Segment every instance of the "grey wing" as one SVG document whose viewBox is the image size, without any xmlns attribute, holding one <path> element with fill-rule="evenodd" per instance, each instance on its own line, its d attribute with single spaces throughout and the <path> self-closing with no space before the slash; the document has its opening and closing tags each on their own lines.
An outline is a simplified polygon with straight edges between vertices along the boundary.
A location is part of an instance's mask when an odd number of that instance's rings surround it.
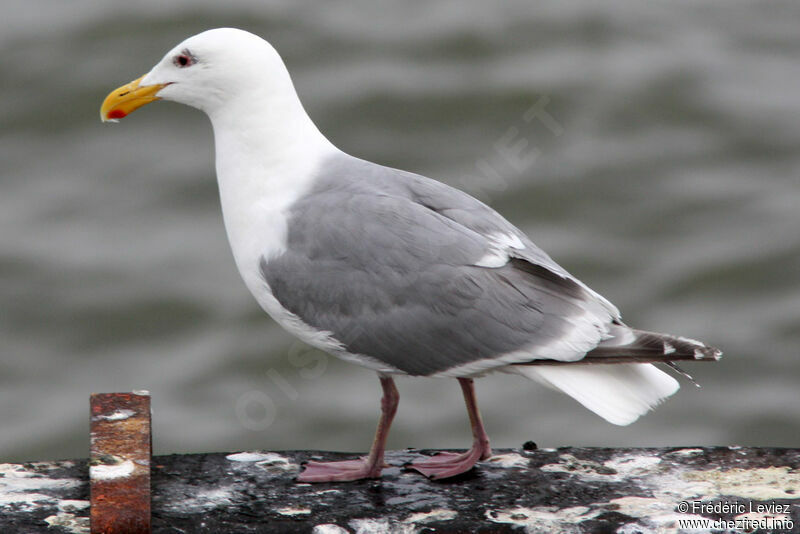
<svg viewBox="0 0 800 534">
<path fill-rule="evenodd" d="M 581 286 L 593 300 L 606 309 L 609 314 L 618 322 L 621 318 L 618 309 L 609 301 L 578 280 L 553 260 L 548 254 L 533 243 L 526 235 L 489 206 L 462 191 L 450 187 L 445 184 L 415 174 L 399 171 L 407 176 L 409 187 L 414 195 L 416 201 L 452 220 L 479 233 L 487 238 L 497 256 L 497 263 L 502 263 L 504 254 L 510 258 L 518 258 L 542 267 Z"/>
<path fill-rule="evenodd" d="M 567 272 L 538 247 L 522 232 L 493 209 L 482 202 L 464 192 L 441 183 L 415 174 L 398 171 L 406 177 L 409 188 L 415 201 L 460 224 L 484 236 L 498 252 L 507 251 L 512 255 L 529 261 L 562 276 L 568 276 Z"/>
<path fill-rule="evenodd" d="M 262 261 L 262 273 L 278 301 L 308 325 L 332 333 L 349 354 L 369 356 L 410 375 L 466 375 L 507 364 L 538 359 L 576 361 L 605 338 L 612 316 L 588 291 L 544 255 L 542 263 L 510 255 L 502 265 L 480 265 L 497 254 L 502 244 L 493 234 L 512 231 L 521 240 L 524 236 L 492 210 L 465 194 L 443 185 L 441 190 L 416 183 L 405 173 L 376 166 L 350 170 L 360 180 L 321 182 L 319 188 L 294 206 L 290 219 L 287 251 L 283 255 Z M 532 253 L 527 241 L 519 253 Z M 545 254 L 534 248 L 533 255 Z"/>
</svg>

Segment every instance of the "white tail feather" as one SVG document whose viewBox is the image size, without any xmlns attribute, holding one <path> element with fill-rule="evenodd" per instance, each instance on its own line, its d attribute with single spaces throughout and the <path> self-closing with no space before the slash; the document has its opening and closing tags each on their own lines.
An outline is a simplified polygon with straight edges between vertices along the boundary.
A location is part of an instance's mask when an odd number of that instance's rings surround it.
<svg viewBox="0 0 800 534">
<path fill-rule="evenodd" d="M 519 373 L 526 377 L 563 392 L 572 397 L 584 406 L 613 424 L 620 425 L 628 425 L 679 389 L 679 383 L 672 377 L 661 371 L 651 364 L 597 364 L 595 365 L 531 366 L 510 366 L 507 370 Z"/>
</svg>

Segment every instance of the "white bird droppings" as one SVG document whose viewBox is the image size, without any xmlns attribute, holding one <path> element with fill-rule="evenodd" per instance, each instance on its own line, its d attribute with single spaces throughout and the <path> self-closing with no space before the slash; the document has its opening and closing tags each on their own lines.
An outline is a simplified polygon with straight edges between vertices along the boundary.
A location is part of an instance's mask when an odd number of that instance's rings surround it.
<svg viewBox="0 0 800 534">
<path fill-rule="evenodd" d="M 497 455 L 492 457 L 487 461 L 505 468 L 516 467 L 527 467 L 529 463 L 529 459 L 517 453 L 508 453 L 510 454 Z"/>
<path fill-rule="evenodd" d="M 434 509 L 429 512 L 421 512 L 412 514 L 403 521 L 407 523 L 421 523 L 435 521 L 445 521 L 454 519 L 457 515 L 457 512 L 447 509 Z"/>
<path fill-rule="evenodd" d="M 725 470 L 686 471 L 682 476 L 683 480 L 707 485 L 705 498 L 712 498 L 718 495 L 731 495 L 754 500 L 794 499 L 800 491 L 800 477 L 789 466 L 772 466 L 767 468 L 747 469 L 736 468 Z"/>
<path fill-rule="evenodd" d="M 286 516 L 291 516 L 308 515 L 312 512 L 310 508 L 298 508 L 286 507 L 275 510 L 278 514 Z"/>
<path fill-rule="evenodd" d="M 95 420 L 120 421 L 131 417 L 137 414 L 135 411 L 127 409 L 121 409 L 107 415 L 97 415 L 92 418 Z"/>
<path fill-rule="evenodd" d="M 618 457 L 603 463 L 603 465 L 616 471 L 624 477 L 627 478 L 633 475 L 642 474 L 653 468 L 662 461 L 660 457 L 644 455 L 633 455 L 635 456 Z"/>
<path fill-rule="evenodd" d="M 242 452 L 240 453 L 230 454 L 226 456 L 226 459 L 230 461 L 243 462 L 256 462 L 270 459 L 275 456 L 280 456 L 272 453 L 250 452 Z"/>
<path fill-rule="evenodd" d="M 355 530 L 355 534 L 414 534 L 417 530 L 413 524 L 391 524 L 388 520 L 364 519 L 355 519 L 347 523 Z"/>
<path fill-rule="evenodd" d="M 80 484 L 77 480 L 48 478 L 47 474 L 38 470 L 46 464 L 35 463 L 23 465 L 17 464 L 0 463 L 0 514 L 5 506 L 10 506 L 16 509 L 32 510 L 43 503 L 56 503 L 59 499 L 40 491 L 47 490 L 56 490 L 76 487 Z M 60 466 L 69 466 L 70 462 L 65 462 Z"/>
<path fill-rule="evenodd" d="M 703 452 L 703 450 L 699 448 L 686 448 L 688 449 L 683 449 L 675 451 L 670 453 L 671 455 L 684 457 L 697 455 Z"/>
<path fill-rule="evenodd" d="M 559 509 L 552 507 L 541 507 L 533 508 L 519 507 L 511 509 L 486 511 L 486 518 L 494 523 L 511 524 L 525 527 L 528 532 L 571 532 L 570 525 L 575 525 L 593 517 L 589 507 L 580 506 Z"/>
<path fill-rule="evenodd" d="M 238 489 L 234 486 L 225 486 L 216 488 L 200 490 L 192 493 L 190 497 L 182 499 L 173 499 L 164 504 L 165 508 L 170 511 L 178 511 L 182 513 L 195 513 L 211 511 L 217 508 L 224 508 L 228 507 L 237 500 L 239 493 Z"/>
<path fill-rule="evenodd" d="M 133 461 L 129 460 L 125 460 L 120 463 L 109 465 L 94 465 L 90 466 L 90 478 L 96 480 L 107 480 L 129 476 L 135 471 L 135 465 Z"/>
<path fill-rule="evenodd" d="M 337 525 L 333 524 L 321 524 L 315 526 L 312 530 L 312 534 L 349 534 L 349 531 Z"/>
<path fill-rule="evenodd" d="M 58 514 L 52 515 L 45 518 L 44 520 L 50 528 L 57 527 L 71 534 L 88 534 L 90 531 L 90 517 L 75 517 L 72 513 L 59 512 Z"/>
<path fill-rule="evenodd" d="M 269 471 L 282 472 L 296 470 L 300 467 L 297 464 L 290 462 L 289 459 L 279 454 L 270 452 L 243 452 L 226 455 L 226 457 L 229 461 L 247 463 L 254 463 L 259 467 L 263 468 Z"/>
</svg>

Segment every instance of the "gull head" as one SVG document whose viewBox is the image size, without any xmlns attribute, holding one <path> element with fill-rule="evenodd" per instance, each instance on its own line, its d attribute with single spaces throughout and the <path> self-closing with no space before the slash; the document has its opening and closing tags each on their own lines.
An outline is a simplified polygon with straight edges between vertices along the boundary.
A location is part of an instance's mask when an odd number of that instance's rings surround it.
<svg viewBox="0 0 800 534">
<path fill-rule="evenodd" d="M 133 81 L 112 91 L 103 102 L 100 113 L 102 121 L 116 121 L 148 103 L 161 99 L 177 102 L 202 110 L 211 116 L 219 110 L 238 104 L 257 103 L 263 104 L 274 98 L 279 98 L 288 91 L 293 95 L 294 91 L 291 81 L 281 58 L 269 43 L 256 35 L 242 30 L 230 28 L 219 28 L 206 31 L 188 38 L 169 51 L 149 72 Z"/>
</svg>

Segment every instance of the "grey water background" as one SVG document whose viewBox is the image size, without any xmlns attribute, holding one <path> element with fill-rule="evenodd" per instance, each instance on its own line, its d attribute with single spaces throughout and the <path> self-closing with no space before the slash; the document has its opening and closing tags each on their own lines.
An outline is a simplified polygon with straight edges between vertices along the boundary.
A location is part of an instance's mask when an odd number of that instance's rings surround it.
<svg viewBox="0 0 800 534">
<path fill-rule="evenodd" d="M 149 389 L 153 395 L 155 452 L 309 448 L 362 451 L 369 446 L 378 414 L 379 386 L 374 373 L 313 352 L 284 333 L 258 308 L 236 273 L 222 224 L 214 174 L 212 132 L 202 113 L 170 103 L 150 104 L 116 125 L 99 123 L 98 107 L 109 90 L 142 74 L 183 38 L 210 27 L 238 26 L 265 36 L 282 53 L 311 117 L 339 147 L 360 157 L 434 177 L 480 196 L 520 227 L 565 267 L 618 305 L 630 325 L 699 338 L 726 351 L 721 363 L 685 365 L 703 387 L 699 390 L 684 380 L 680 393 L 630 427 L 611 426 L 567 397 L 511 375 L 492 375 L 478 381 L 479 402 L 494 446 L 515 447 L 532 438 L 541 446 L 800 445 L 800 31 L 800 4 L 789 2 L 490 2 L 441 0 L 422 3 L 325 2 L 72 2 L 10 0 L 0 24 L 0 462 L 87 456 L 89 393 Z M 400 408 L 388 446 L 463 448 L 472 442 L 458 386 L 454 380 L 399 379 Z M 538 102 L 551 120 L 525 114 Z"/>
</svg>

